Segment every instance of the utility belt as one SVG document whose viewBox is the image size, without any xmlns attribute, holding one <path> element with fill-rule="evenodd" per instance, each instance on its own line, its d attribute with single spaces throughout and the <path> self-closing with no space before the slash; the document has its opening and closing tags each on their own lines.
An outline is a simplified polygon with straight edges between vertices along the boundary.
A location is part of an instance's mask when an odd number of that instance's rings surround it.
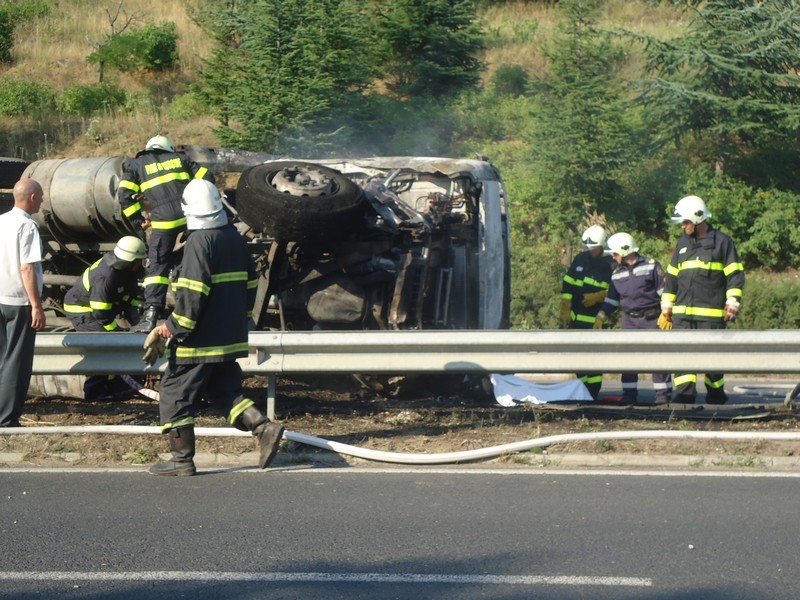
<svg viewBox="0 0 800 600">
<path fill-rule="evenodd" d="M 635 318 L 644 318 L 648 320 L 652 320 L 657 319 L 661 312 L 660 307 L 654 307 L 649 309 L 638 311 L 635 310 L 631 311 L 624 311 L 629 316 Z"/>
</svg>

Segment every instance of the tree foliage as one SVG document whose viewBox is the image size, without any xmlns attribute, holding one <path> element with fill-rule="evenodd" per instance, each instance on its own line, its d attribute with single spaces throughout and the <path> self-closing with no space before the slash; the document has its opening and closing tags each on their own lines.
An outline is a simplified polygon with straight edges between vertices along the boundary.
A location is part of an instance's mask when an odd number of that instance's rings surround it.
<svg viewBox="0 0 800 600">
<path fill-rule="evenodd" d="M 640 101 L 646 106 L 653 122 L 667 139 L 683 143 L 690 133 L 698 137 L 713 135 L 706 148 L 720 168 L 725 160 L 758 147 L 790 143 L 794 146 L 800 122 L 800 52 L 800 5 L 794 0 L 708 0 L 673 0 L 694 16 L 685 34 L 669 40 L 660 40 L 650 37 L 644 38 L 647 76 L 641 79 Z"/>
<path fill-rule="evenodd" d="M 484 46 L 483 35 L 477 20 L 474 3 L 470 0 L 429 0 L 423 3 L 416 0 L 377 0 L 375 11 L 375 32 L 374 43 L 380 57 L 381 75 L 387 89 L 397 97 L 428 96 L 439 98 L 476 85 L 484 66 L 478 58 Z"/>
<path fill-rule="evenodd" d="M 216 2 L 204 24 L 216 39 L 216 48 L 203 70 L 200 89 L 210 105 L 215 107 L 221 123 L 217 133 L 222 142 L 249 149 L 280 153 L 300 148 L 320 147 L 335 141 L 337 135 L 343 135 L 342 125 L 350 119 L 370 78 L 369 55 L 358 27 L 357 5 L 350 0 L 257 0 L 250 2 Z"/>
<path fill-rule="evenodd" d="M 177 41 L 177 32 L 175 24 L 170 22 L 159 24 L 148 24 L 137 30 L 108 37 L 107 41 L 86 58 L 90 64 L 106 65 L 125 73 L 131 73 L 139 70 L 148 71 L 162 71 L 168 69 L 178 60 Z"/>
</svg>

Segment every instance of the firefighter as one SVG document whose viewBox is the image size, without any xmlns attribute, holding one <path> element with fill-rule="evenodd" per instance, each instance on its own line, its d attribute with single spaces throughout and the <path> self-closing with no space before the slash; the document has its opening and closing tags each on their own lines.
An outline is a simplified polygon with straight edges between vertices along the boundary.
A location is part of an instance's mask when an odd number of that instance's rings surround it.
<svg viewBox="0 0 800 600">
<path fill-rule="evenodd" d="M 602 304 L 596 318 L 594 329 L 601 329 L 610 316 L 617 310 L 621 311 L 621 328 L 626 329 L 658 329 L 657 320 L 661 312 L 660 303 L 664 287 L 665 273 L 660 263 L 650 258 L 640 255 L 638 246 L 631 235 L 623 232 L 610 236 L 607 241 L 608 252 L 618 264 L 612 273 L 609 292 Z M 657 405 L 671 402 L 672 388 L 671 375 L 667 373 L 653 373 L 652 377 Z M 636 403 L 638 399 L 638 373 L 622 373 L 623 402 Z"/>
<path fill-rule="evenodd" d="M 257 285 L 254 265 L 245 241 L 228 219 L 223 207 L 219 191 L 211 182 L 196 178 L 186 186 L 182 198 L 188 233 L 182 260 L 173 283 L 176 299 L 174 310 L 167 319 L 150 333 L 145 344 L 145 360 L 151 363 L 160 352 L 160 338 L 168 340 L 168 364 L 160 385 L 160 419 L 162 432 L 167 434 L 172 458 L 149 468 L 153 475 L 188 476 L 195 474 L 195 415 L 201 399 L 206 398 L 226 414 L 228 423 L 240 430 L 252 432 L 260 441 L 259 467 L 266 468 L 275 456 L 284 431 L 282 425 L 270 421 L 243 392 L 241 368 L 235 359 L 248 356 L 248 323 Z"/>
<path fill-rule="evenodd" d="M 725 328 L 727 322 L 735 320 L 739 311 L 745 279 L 743 266 L 733 242 L 730 237 L 713 227 L 707 220 L 712 216 L 703 200 L 697 196 L 686 196 L 677 203 L 671 221 L 682 226 L 683 234 L 679 239 L 666 273 L 665 291 L 662 295 L 659 326 L 663 329 L 721 330 Z M 675 376 L 675 402 L 695 403 L 697 374 L 681 374 Z M 722 404 L 727 401 L 723 373 L 705 374 L 706 402 L 712 404 Z"/>
<path fill-rule="evenodd" d="M 582 234 L 582 242 L 586 250 L 576 256 L 563 279 L 560 318 L 562 328 L 577 329 L 592 329 L 600 307 L 608 292 L 612 269 L 610 258 L 604 255 L 604 246 L 607 236 L 605 229 L 599 225 L 592 225 Z M 594 399 L 598 399 L 602 381 L 602 373 L 578 373 L 577 377 L 583 382 Z"/>
<path fill-rule="evenodd" d="M 179 236 L 186 229 L 180 201 L 183 190 L 189 181 L 195 178 L 201 178 L 214 183 L 213 173 L 198 165 L 184 154 L 176 151 L 172 142 L 164 135 L 157 135 L 148 141 L 144 150 L 136 154 L 135 158 L 127 158 L 123 166 L 123 175 L 118 187 L 119 201 L 124 215 L 135 229 L 147 232 L 149 251 L 145 277 L 144 312 L 140 325 L 133 330 L 145 332 L 152 330 L 164 311 L 169 283 L 169 271 L 179 260 L 174 249 Z"/>
<path fill-rule="evenodd" d="M 122 315 L 132 324 L 136 323 L 139 317 L 138 282 L 142 269 L 143 261 L 147 255 L 146 246 L 142 240 L 133 236 L 125 236 L 118 241 L 113 251 L 107 253 L 84 271 L 81 277 L 65 295 L 64 310 L 77 332 L 108 332 L 121 330 L 115 317 Z M 89 400 L 106 399 L 114 395 L 115 376 L 87 376 L 84 385 L 84 399 Z"/>
</svg>

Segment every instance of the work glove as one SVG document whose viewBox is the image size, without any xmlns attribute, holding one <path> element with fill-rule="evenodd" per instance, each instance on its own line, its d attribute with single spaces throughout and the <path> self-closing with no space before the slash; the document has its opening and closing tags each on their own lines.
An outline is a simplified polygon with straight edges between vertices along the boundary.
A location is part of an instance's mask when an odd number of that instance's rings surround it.
<svg viewBox="0 0 800 600">
<path fill-rule="evenodd" d="M 606 297 L 608 291 L 602 290 L 597 292 L 587 293 L 583 295 L 582 302 L 585 307 L 590 307 L 595 305 L 603 301 Z"/>
<path fill-rule="evenodd" d="M 727 299 L 724 309 L 724 321 L 733 321 L 736 319 L 740 306 L 740 302 L 735 298 L 732 297 Z"/>
<path fill-rule="evenodd" d="M 658 327 L 663 330 L 667 330 L 672 329 L 673 326 L 671 318 L 671 309 L 669 314 L 663 313 L 658 317 L 657 323 Z"/>
<path fill-rule="evenodd" d="M 602 329 L 604 324 L 607 319 L 605 312 L 600 310 L 596 316 L 594 324 L 592 329 Z"/>
<path fill-rule="evenodd" d="M 569 326 L 571 318 L 571 301 L 567 299 L 562 299 L 562 303 L 561 303 L 559 320 L 561 327 L 565 329 Z"/>
<path fill-rule="evenodd" d="M 166 347 L 166 340 L 159 335 L 158 328 L 154 328 L 148 335 L 143 346 L 145 353 L 141 359 L 149 366 L 153 366 L 158 359 L 164 355 Z"/>
</svg>

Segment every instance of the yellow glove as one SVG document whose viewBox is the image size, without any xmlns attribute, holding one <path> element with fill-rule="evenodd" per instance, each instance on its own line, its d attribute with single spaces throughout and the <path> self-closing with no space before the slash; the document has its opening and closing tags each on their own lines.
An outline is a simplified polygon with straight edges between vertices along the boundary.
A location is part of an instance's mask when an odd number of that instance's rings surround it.
<svg viewBox="0 0 800 600">
<path fill-rule="evenodd" d="M 602 329 L 607 317 L 603 311 L 599 311 L 594 322 L 593 329 Z"/>
<path fill-rule="evenodd" d="M 671 314 L 669 315 L 662 313 L 659 317 L 657 321 L 658 327 L 663 330 L 667 330 L 672 329 L 673 326 L 671 318 Z"/>
<path fill-rule="evenodd" d="M 561 327 L 566 328 L 569 326 L 571 318 L 571 301 L 567 299 L 562 299 L 560 310 L 560 314 L 559 318 Z"/>
<path fill-rule="evenodd" d="M 608 291 L 602 290 L 596 292 L 584 294 L 582 300 L 584 307 L 590 307 L 595 305 L 603 301 L 606 297 Z"/>
<path fill-rule="evenodd" d="M 141 359 L 150 366 L 153 366 L 158 359 L 164 355 L 167 341 L 158 334 L 158 328 L 154 328 L 148 335 L 143 346 L 145 353 Z"/>
</svg>

